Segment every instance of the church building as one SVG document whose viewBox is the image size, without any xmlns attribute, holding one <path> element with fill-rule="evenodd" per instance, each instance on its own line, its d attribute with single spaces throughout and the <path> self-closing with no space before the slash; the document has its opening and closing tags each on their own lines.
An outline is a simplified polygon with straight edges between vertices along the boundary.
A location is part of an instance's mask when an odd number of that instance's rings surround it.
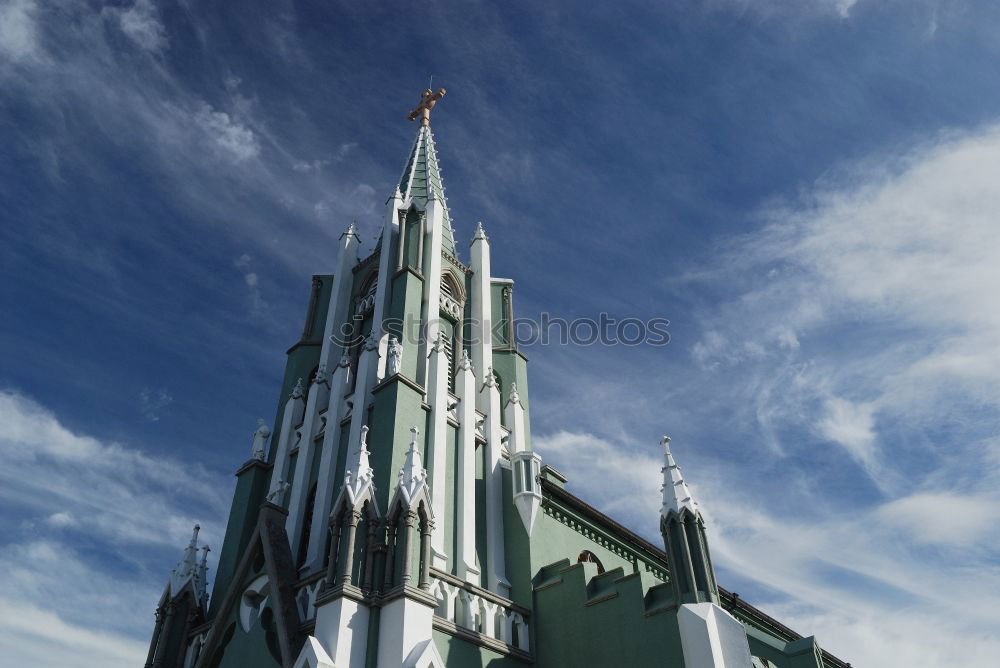
<svg viewBox="0 0 1000 668">
<path fill-rule="evenodd" d="M 523 667 L 842 668 L 848 665 L 716 583 L 705 522 L 664 436 L 660 543 L 651 543 L 570 493 L 566 479 L 532 450 L 527 359 L 518 349 L 513 331 L 513 280 L 493 275 L 489 237 L 479 224 L 466 251 L 455 238 L 430 121 L 431 110 L 446 92 L 427 90 L 409 118 L 419 125 L 398 186 L 387 200 L 380 238 L 371 254 L 359 259 L 359 238 L 352 224 L 339 239 L 329 274 L 314 275 L 301 339 L 290 348 L 273 429 L 260 419 L 249 459 L 241 465 L 210 597 L 207 582 L 207 546 L 199 546 L 198 528 L 168 580 L 156 611 L 146 668 L 515 668 Z"/>
</svg>

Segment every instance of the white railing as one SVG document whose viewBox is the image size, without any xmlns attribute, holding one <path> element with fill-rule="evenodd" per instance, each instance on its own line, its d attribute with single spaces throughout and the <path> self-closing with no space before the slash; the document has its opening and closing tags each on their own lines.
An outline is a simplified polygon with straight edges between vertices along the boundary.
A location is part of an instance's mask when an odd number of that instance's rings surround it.
<svg viewBox="0 0 1000 668">
<path fill-rule="evenodd" d="M 436 616 L 453 623 L 458 627 L 504 643 L 509 646 L 529 653 L 529 633 L 527 621 L 522 613 L 516 609 L 513 603 L 498 596 L 492 595 L 467 585 L 441 579 L 432 573 L 430 592 L 439 603 L 435 611 Z"/>
</svg>

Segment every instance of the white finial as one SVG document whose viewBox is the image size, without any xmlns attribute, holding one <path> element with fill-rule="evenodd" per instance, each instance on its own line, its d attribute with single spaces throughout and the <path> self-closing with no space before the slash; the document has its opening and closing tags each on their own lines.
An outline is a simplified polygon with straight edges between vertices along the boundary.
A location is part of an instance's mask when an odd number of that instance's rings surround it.
<svg viewBox="0 0 1000 668">
<path fill-rule="evenodd" d="M 347 464 L 347 469 L 345 480 L 345 486 L 352 504 L 363 494 L 366 488 L 372 485 L 374 473 L 370 465 L 367 437 L 370 430 L 367 425 L 362 425 L 360 432 L 360 439 L 357 448 L 353 451 Z"/>
<path fill-rule="evenodd" d="M 344 368 L 349 367 L 351 362 L 349 353 L 345 350 L 340 359 L 338 366 Z"/>
<path fill-rule="evenodd" d="M 514 404 L 520 404 L 520 399 L 515 382 L 512 382 L 510 392 L 509 403 Z"/>
<path fill-rule="evenodd" d="M 390 336 L 388 344 L 387 375 L 390 376 L 401 373 L 403 348 L 398 339 L 394 336 Z"/>
<path fill-rule="evenodd" d="M 408 503 L 414 498 L 421 488 L 426 485 L 427 472 L 423 467 L 418 441 L 420 431 L 414 426 L 410 428 L 411 440 L 403 466 L 399 472 L 398 484 L 401 492 Z"/>
<path fill-rule="evenodd" d="M 488 241 L 488 237 L 487 237 L 485 232 L 481 221 L 478 223 L 474 234 L 473 241 L 480 240 L 484 240 Z"/>
<path fill-rule="evenodd" d="M 291 398 L 296 399 L 302 398 L 304 394 L 304 391 L 302 379 L 301 377 L 297 379 L 297 382 L 291 394 Z"/>
<path fill-rule="evenodd" d="M 314 382 L 318 384 L 329 383 L 329 373 L 327 369 L 326 363 L 321 363 L 317 368 L 317 370 L 314 376 Z"/>
<path fill-rule="evenodd" d="M 699 513 L 698 506 L 682 476 L 680 468 L 676 463 L 670 450 L 669 444 L 671 440 L 666 434 L 661 440 L 664 452 L 664 466 L 660 469 L 663 475 L 661 515 L 665 516 L 672 511 L 679 514 L 684 508 L 693 513 Z"/>
<path fill-rule="evenodd" d="M 480 391 L 484 390 L 488 388 L 496 388 L 497 386 L 496 378 L 494 374 L 492 366 L 488 366 L 485 376 L 483 385 Z"/>
<path fill-rule="evenodd" d="M 459 371 L 472 370 L 473 366 L 467 350 L 463 348 L 461 358 L 458 365 Z"/>
<path fill-rule="evenodd" d="M 257 428 L 254 433 L 252 439 L 252 447 L 251 458 L 260 461 L 265 461 L 266 443 L 271 433 L 262 417 L 257 419 Z"/>
<path fill-rule="evenodd" d="M 436 336 L 434 341 L 431 346 L 428 356 L 430 358 L 430 354 L 437 353 L 444 353 L 446 349 L 445 340 L 443 332 L 439 331 Z"/>
</svg>

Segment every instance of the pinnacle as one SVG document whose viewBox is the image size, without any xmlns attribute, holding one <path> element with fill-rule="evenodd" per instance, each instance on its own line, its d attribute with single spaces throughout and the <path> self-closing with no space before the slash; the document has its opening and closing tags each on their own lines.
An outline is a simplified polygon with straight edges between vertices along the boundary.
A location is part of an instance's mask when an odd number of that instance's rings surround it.
<svg viewBox="0 0 1000 668">
<path fill-rule="evenodd" d="M 664 466 L 660 469 L 663 475 L 661 515 L 665 516 L 672 511 L 678 513 L 685 509 L 695 514 L 699 512 L 698 504 L 694 499 L 688 486 L 684 480 L 680 468 L 676 463 L 669 447 L 671 440 L 668 436 L 663 436 L 661 443 L 664 453 Z"/>
<path fill-rule="evenodd" d="M 419 209 L 432 201 L 439 201 L 443 206 L 443 238 L 445 249 L 451 253 L 455 253 L 454 235 L 450 214 L 447 204 L 444 184 L 432 133 L 429 127 L 420 126 L 414 143 L 397 187 L 398 196 L 406 203 L 416 203 Z"/>
</svg>

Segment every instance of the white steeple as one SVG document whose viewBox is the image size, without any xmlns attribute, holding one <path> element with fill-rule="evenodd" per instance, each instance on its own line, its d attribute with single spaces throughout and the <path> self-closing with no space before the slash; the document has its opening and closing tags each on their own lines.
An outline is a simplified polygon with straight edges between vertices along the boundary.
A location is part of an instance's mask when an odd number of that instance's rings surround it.
<svg viewBox="0 0 1000 668">
<path fill-rule="evenodd" d="M 369 453 L 367 439 L 369 429 L 368 425 L 362 425 L 359 445 L 351 454 L 351 459 L 348 463 L 348 468 L 345 479 L 345 489 L 352 505 L 356 504 L 369 488 L 374 489 L 373 481 L 374 473 L 369 462 Z"/>
<path fill-rule="evenodd" d="M 413 501 L 422 489 L 426 487 L 427 472 L 422 465 L 422 459 L 419 451 L 418 440 L 419 431 L 415 426 L 410 428 L 411 440 L 403 466 L 399 471 L 398 484 L 398 489 L 407 505 L 411 505 Z"/>
<path fill-rule="evenodd" d="M 200 564 L 198 558 L 198 537 L 201 527 L 196 523 L 193 528 L 193 533 L 188 545 L 185 549 L 181 560 L 171 572 L 169 584 L 171 596 L 177 596 L 190 580 L 195 596 L 199 603 L 203 601 L 206 591 L 207 554 L 208 546 L 203 546 L 205 551 Z"/>
<path fill-rule="evenodd" d="M 671 440 L 666 434 L 661 440 L 664 451 L 664 466 L 660 469 L 663 475 L 661 515 L 665 517 L 672 511 L 679 514 L 685 507 L 693 514 L 699 513 L 698 504 L 694 499 L 687 484 L 683 479 L 680 468 L 676 463 L 670 450 L 669 444 Z"/>
</svg>

